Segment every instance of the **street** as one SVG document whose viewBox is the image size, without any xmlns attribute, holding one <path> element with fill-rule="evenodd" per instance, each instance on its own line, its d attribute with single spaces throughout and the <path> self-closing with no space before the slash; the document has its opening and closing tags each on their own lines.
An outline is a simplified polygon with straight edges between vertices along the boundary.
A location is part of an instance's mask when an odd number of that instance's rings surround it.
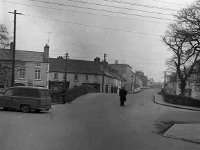
<svg viewBox="0 0 200 150">
<path fill-rule="evenodd" d="M 116 94 L 104 94 L 100 93 L 94 94 L 88 94 L 78 98 L 72 104 L 58 105 L 53 105 L 51 110 L 49 112 L 33 113 L 24 113 L 16 111 L 8 111 L 0 110 L 0 149 L 3 150 L 79 150 L 148 150 L 195 150 L 200 149 L 200 145 L 180 140 L 163 137 L 160 133 L 165 124 L 162 122 L 189 122 L 200 123 L 200 112 L 169 107 L 156 104 L 153 101 L 153 96 L 157 91 L 153 89 L 145 89 L 141 92 L 136 94 L 131 94 L 127 96 L 127 101 L 124 108 L 119 106 L 119 96 Z"/>
</svg>

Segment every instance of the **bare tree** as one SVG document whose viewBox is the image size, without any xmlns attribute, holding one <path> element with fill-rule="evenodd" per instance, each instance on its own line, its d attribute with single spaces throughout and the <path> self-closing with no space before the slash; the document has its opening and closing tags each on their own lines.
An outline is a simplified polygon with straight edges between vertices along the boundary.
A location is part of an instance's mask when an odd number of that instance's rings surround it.
<svg viewBox="0 0 200 150">
<path fill-rule="evenodd" d="M 9 45 L 8 32 L 6 26 L 2 24 L 0 24 L 0 47 L 3 48 L 7 47 Z"/>
<path fill-rule="evenodd" d="M 193 71 L 195 65 L 197 60 L 198 60 L 200 52 L 200 0 L 198 0 L 196 3 L 178 12 L 178 13 L 175 17 L 177 18 L 176 19 L 175 23 L 171 24 L 169 27 L 168 31 L 166 31 L 165 35 L 163 38 L 164 43 L 168 46 L 170 50 L 173 54 L 172 57 L 168 63 L 170 64 L 173 69 L 173 66 L 176 70 L 176 72 L 181 83 L 181 95 L 185 95 L 185 90 L 186 84 Z"/>
</svg>

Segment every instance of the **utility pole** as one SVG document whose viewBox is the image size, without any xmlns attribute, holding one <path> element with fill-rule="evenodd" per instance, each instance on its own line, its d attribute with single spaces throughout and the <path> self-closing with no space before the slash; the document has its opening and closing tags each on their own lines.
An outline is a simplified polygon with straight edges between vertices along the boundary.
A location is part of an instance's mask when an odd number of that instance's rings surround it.
<svg viewBox="0 0 200 150">
<path fill-rule="evenodd" d="M 16 15 L 18 14 L 22 15 L 22 13 L 17 13 L 17 12 L 15 9 L 14 12 L 10 12 L 8 13 L 14 14 L 14 34 L 13 45 L 12 50 L 13 50 L 12 54 L 13 52 L 12 65 L 12 73 L 11 86 L 14 86 L 15 74 L 15 56 L 16 42 Z"/>
<path fill-rule="evenodd" d="M 50 34 L 54 32 L 48 32 L 48 41 L 47 42 L 49 46 L 50 38 Z"/>
<path fill-rule="evenodd" d="M 67 88 L 67 60 L 69 56 L 68 57 L 68 53 L 66 53 L 65 66 L 65 91 Z"/>
<path fill-rule="evenodd" d="M 105 71 L 105 65 L 106 59 L 105 59 L 107 55 L 104 53 L 103 67 L 103 71 L 102 84 L 102 93 L 104 93 L 104 85 Z"/>
</svg>

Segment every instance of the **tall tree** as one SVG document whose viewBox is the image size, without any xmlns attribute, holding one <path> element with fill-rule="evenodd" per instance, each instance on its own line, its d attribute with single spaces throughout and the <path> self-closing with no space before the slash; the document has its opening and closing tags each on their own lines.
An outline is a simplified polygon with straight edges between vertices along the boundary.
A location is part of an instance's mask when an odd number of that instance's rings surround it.
<svg viewBox="0 0 200 150">
<path fill-rule="evenodd" d="M 2 24 L 0 24 L 0 48 L 4 48 L 8 46 L 9 45 L 8 32 L 6 26 Z"/>
<path fill-rule="evenodd" d="M 181 95 L 185 95 L 185 90 L 186 84 L 193 71 L 195 65 L 197 60 L 198 60 L 200 53 L 200 0 L 198 0 L 192 5 L 187 8 L 185 8 L 178 12 L 178 14 L 174 17 L 176 17 L 176 21 L 170 25 L 163 38 L 164 43 L 169 47 L 169 50 L 173 53 L 172 57 L 168 63 L 173 69 L 173 65 L 175 69 L 181 84 Z"/>
</svg>

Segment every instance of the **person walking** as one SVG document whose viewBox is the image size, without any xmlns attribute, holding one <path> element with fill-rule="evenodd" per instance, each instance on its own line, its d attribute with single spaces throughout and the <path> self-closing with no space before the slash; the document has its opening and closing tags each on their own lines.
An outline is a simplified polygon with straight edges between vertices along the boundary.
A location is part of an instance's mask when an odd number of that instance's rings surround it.
<svg viewBox="0 0 200 150">
<path fill-rule="evenodd" d="M 125 87 L 122 87 L 119 92 L 120 100 L 120 106 L 124 106 L 124 102 L 126 101 L 127 90 L 126 92 Z"/>
</svg>

